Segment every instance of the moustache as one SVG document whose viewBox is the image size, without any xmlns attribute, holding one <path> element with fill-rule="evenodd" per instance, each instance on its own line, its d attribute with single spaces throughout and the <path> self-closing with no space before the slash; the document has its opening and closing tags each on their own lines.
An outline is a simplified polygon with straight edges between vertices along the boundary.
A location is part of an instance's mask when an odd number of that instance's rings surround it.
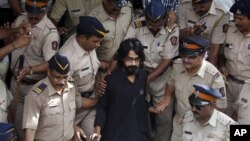
<svg viewBox="0 0 250 141">
<path fill-rule="evenodd" d="M 63 83 L 59 83 L 55 85 L 59 87 L 64 87 L 65 84 Z"/>
</svg>

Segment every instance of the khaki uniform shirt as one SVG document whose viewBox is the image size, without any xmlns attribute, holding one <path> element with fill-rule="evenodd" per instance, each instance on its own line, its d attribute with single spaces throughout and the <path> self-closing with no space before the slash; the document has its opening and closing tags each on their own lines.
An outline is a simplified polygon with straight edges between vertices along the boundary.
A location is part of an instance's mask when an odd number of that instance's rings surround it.
<svg viewBox="0 0 250 141">
<path fill-rule="evenodd" d="M 193 85 L 195 84 L 208 85 L 214 88 L 216 88 L 220 90 L 220 91 L 224 91 L 224 97 L 221 99 L 217 100 L 217 106 L 220 108 L 226 108 L 227 106 L 227 101 L 225 93 L 225 86 L 224 81 L 221 74 L 220 73 L 217 68 L 210 63 L 205 60 L 204 59 L 201 67 L 194 76 L 192 76 L 188 73 L 184 67 L 181 59 L 178 59 L 174 62 L 173 67 L 168 83 L 169 84 L 175 87 L 176 107 L 176 114 L 182 116 L 188 111 L 192 109 L 189 103 L 188 98 L 194 91 L 194 89 Z"/>
<path fill-rule="evenodd" d="M 168 32 L 163 26 L 157 35 L 155 37 L 150 31 L 147 26 L 144 26 L 136 28 L 131 25 L 125 38 L 136 38 L 141 41 L 142 45 L 147 46 L 147 48 L 144 48 L 145 57 L 145 61 L 144 63 L 145 67 L 147 67 L 153 69 L 157 67 L 163 60 L 167 59 L 171 59 L 178 55 L 178 49 L 179 43 L 178 45 L 179 39 L 179 27 L 176 25 L 173 27 L 172 32 Z M 138 19 L 141 21 L 145 20 L 145 18 L 140 18 L 142 19 Z"/>
<path fill-rule="evenodd" d="M 73 138 L 74 131 L 73 126 L 76 108 L 75 106 L 80 107 L 81 103 L 78 100 L 81 98 L 76 98 L 74 85 L 68 83 L 62 95 L 58 94 L 52 85 L 48 77 L 43 79 L 34 85 L 31 90 L 25 98 L 24 110 L 23 119 L 23 129 L 31 129 L 36 130 L 35 139 L 37 141 L 68 141 Z"/>
<path fill-rule="evenodd" d="M 102 40 L 101 45 L 100 47 L 96 49 L 97 55 L 99 60 L 101 61 L 105 61 L 110 62 L 112 58 L 116 52 L 119 47 L 120 44 L 123 40 L 127 32 L 127 31 L 132 19 L 132 7 L 129 5 L 125 7 L 122 7 L 121 10 L 120 14 L 117 19 L 114 19 L 108 15 L 104 9 L 103 5 L 102 4 L 98 6 L 88 15 L 91 16 L 96 17 L 103 25 L 105 28 L 105 29 L 109 30 L 109 33 L 105 35 L 104 39 Z"/>
<path fill-rule="evenodd" d="M 192 23 L 188 22 L 189 20 L 203 24 L 205 22 L 207 27 L 205 37 L 206 38 L 212 42 L 210 43 L 216 44 L 220 44 L 224 43 L 226 30 L 222 29 L 225 28 L 227 25 L 228 27 L 229 19 L 229 15 L 224 13 L 224 8 L 220 7 L 213 2 L 212 2 L 210 10 L 206 14 L 201 17 L 196 14 L 193 8 L 191 0 L 183 0 L 179 6 L 178 11 L 178 23 L 180 27 L 180 29 L 184 29 L 188 27 L 192 27 L 195 25 Z"/>
<path fill-rule="evenodd" d="M 102 0 L 56 0 L 54 4 L 53 5 L 50 15 L 50 17 L 56 21 L 57 22 L 59 22 L 66 11 L 67 11 L 67 16 L 65 23 L 67 28 L 71 28 L 79 23 L 79 17 L 82 16 L 88 15 L 93 8 L 101 3 Z"/>
<path fill-rule="evenodd" d="M 14 65 L 18 62 L 18 57 L 23 54 L 25 57 L 24 65 L 25 67 L 30 66 L 32 66 L 40 64 L 45 61 L 49 60 L 57 51 L 59 47 L 59 35 L 56 28 L 52 22 L 48 19 L 47 15 L 45 15 L 40 22 L 32 27 L 31 31 L 33 38 L 30 44 L 22 48 L 14 50 L 12 53 L 12 57 L 11 68 L 13 72 L 18 66 L 19 65 Z M 28 21 L 27 16 L 26 14 L 18 17 L 15 22 L 15 27 L 17 27 L 24 21 Z M 34 80 L 40 80 L 46 76 L 45 74 L 35 74 L 26 76 L 27 77 Z"/>
<path fill-rule="evenodd" d="M 230 26 L 226 35 L 226 38 L 224 46 L 224 54 L 226 58 L 226 66 L 228 70 L 229 74 L 240 80 L 243 80 L 250 79 L 250 33 L 245 37 L 244 38 L 240 31 L 238 31 L 236 27 L 232 26 Z"/>
<path fill-rule="evenodd" d="M 8 107 L 10 104 L 12 99 L 12 95 L 9 91 L 5 84 L 4 83 L 0 77 L 0 91 L 1 89 L 0 96 L 0 122 L 8 123 L 6 122 L 8 122 L 7 117 L 7 113 Z"/>
<path fill-rule="evenodd" d="M 94 87 L 95 81 L 95 77 L 98 69 L 100 65 L 100 63 L 97 58 L 96 51 L 94 50 L 88 52 L 86 51 L 80 46 L 79 45 L 76 40 L 76 34 L 72 35 L 60 49 L 59 51 L 60 53 L 65 55 L 68 58 L 72 68 L 71 75 L 75 82 L 79 92 L 85 92 L 92 91 Z"/>
<path fill-rule="evenodd" d="M 207 123 L 205 125 L 201 126 L 200 125 L 193 115 L 194 114 L 190 111 L 186 113 L 183 122 L 183 127 L 182 131 L 183 133 L 182 137 L 182 141 L 229 141 L 229 126 L 237 124 L 236 122 L 226 115 L 225 114 L 214 109 L 213 113 L 211 117 Z"/>
</svg>

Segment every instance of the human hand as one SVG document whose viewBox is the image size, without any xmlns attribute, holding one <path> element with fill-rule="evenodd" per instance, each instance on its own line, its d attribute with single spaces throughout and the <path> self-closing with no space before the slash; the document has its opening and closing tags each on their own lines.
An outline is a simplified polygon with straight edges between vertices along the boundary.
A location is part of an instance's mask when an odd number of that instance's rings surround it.
<svg viewBox="0 0 250 141">
<path fill-rule="evenodd" d="M 157 110 L 154 106 L 150 106 L 148 109 L 149 112 L 157 114 L 161 112 Z"/>
<path fill-rule="evenodd" d="M 85 141 L 82 139 L 86 139 L 87 138 L 85 134 L 81 128 L 77 126 L 74 126 L 74 133 L 73 140 L 76 141 Z"/>
<path fill-rule="evenodd" d="M 97 133 L 93 133 L 90 137 L 90 141 L 100 141 L 101 137 L 101 135 Z"/>
<path fill-rule="evenodd" d="M 58 31 L 60 35 L 67 35 L 68 33 L 68 32 L 67 28 L 63 27 L 58 27 Z"/>
<path fill-rule="evenodd" d="M 177 17 L 175 11 L 171 10 L 168 12 L 167 20 L 166 23 L 167 21 L 167 26 L 166 27 L 169 32 L 171 32 L 174 24 L 176 23 Z"/>
<path fill-rule="evenodd" d="M 31 68 L 29 67 L 24 67 L 23 69 L 19 71 L 16 77 L 17 81 L 17 82 L 21 80 L 22 80 L 22 77 L 23 79 L 26 75 L 30 74 L 31 70 Z"/>
<path fill-rule="evenodd" d="M 98 80 L 97 85 L 97 90 L 98 94 L 100 97 L 104 95 L 106 86 L 107 86 L 106 81 L 103 76 L 102 78 Z"/>
<path fill-rule="evenodd" d="M 17 38 L 17 39 L 12 42 L 13 46 L 15 49 L 24 47 L 24 46 L 28 45 L 31 41 L 32 40 L 31 36 L 25 34 L 23 35 L 22 35 L 18 37 Z"/>
<path fill-rule="evenodd" d="M 164 96 L 156 105 L 157 105 L 156 108 L 159 112 L 161 112 L 165 110 L 169 105 L 171 101 L 171 98 L 167 97 Z"/>
</svg>

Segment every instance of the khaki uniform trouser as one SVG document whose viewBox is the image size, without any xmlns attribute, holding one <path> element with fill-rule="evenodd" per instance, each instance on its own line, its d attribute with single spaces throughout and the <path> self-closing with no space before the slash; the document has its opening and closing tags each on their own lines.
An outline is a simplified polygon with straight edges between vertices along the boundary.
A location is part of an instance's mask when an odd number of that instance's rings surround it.
<svg viewBox="0 0 250 141">
<path fill-rule="evenodd" d="M 173 121 L 173 130 L 171 138 L 171 141 L 182 141 L 182 126 L 181 125 L 177 123 L 177 120 L 181 117 L 179 115 L 175 115 Z"/>
<path fill-rule="evenodd" d="M 94 132 L 94 123 L 96 114 L 96 110 L 95 107 L 91 107 L 93 108 L 81 109 L 77 110 L 75 118 L 75 124 L 81 125 L 80 126 L 82 130 L 83 130 L 87 137 L 87 140 L 90 141 L 90 134 L 91 136 Z"/>
<path fill-rule="evenodd" d="M 241 84 L 232 80 L 232 79 L 228 77 L 227 80 L 228 84 L 227 82 L 226 84 L 227 100 L 228 106 L 226 110 L 226 114 L 231 117 L 234 116 L 232 115 L 238 112 L 237 110 L 237 106 L 236 103 L 239 97 L 239 95 L 242 89 L 243 85 L 244 84 Z"/>
<path fill-rule="evenodd" d="M 250 124 L 250 82 L 244 84 L 242 89 L 239 95 L 239 97 L 237 101 L 236 102 L 238 114 L 238 120 L 239 124 Z"/>
<path fill-rule="evenodd" d="M 169 140 L 171 136 L 172 128 L 173 104 L 173 100 L 172 100 L 168 107 L 161 113 L 160 114 L 156 114 L 155 119 L 155 124 L 156 130 L 155 128 L 153 139 L 155 141 L 169 141 Z M 151 95 L 151 98 L 153 102 L 153 104 L 155 104 L 163 98 L 165 94 L 165 89 L 170 72 L 170 69 L 167 69 L 162 75 L 158 77 L 153 81 L 149 84 L 148 91 L 150 97 Z"/>
</svg>

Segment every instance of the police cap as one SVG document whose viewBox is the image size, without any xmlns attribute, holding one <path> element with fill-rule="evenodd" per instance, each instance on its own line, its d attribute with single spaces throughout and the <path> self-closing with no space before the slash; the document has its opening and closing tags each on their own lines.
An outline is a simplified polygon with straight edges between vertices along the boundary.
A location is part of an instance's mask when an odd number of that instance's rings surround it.
<svg viewBox="0 0 250 141">
<path fill-rule="evenodd" d="M 113 2 L 112 2 L 115 6 L 122 7 L 126 6 L 128 4 L 128 0 L 113 0 Z"/>
<path fill-rule="evenodd" d="M 80 16 L 79 18 L 80 22 L 77 27 L 77 34 L 82 34 L 86 35 L 95 36 L 99 38 L 102 38 L 106 35 L 105 34 L 109 32 L 109 31 L 104 28 L 102 24 L 97 18 L 89 16 Z"/>
<path fill-rule="evenodd" d="M 47 4 L 47 0 L 26 0 L 25 6 L 25 10 L 30 13 L 34 14 L 38 14 L 43 13 L 46 11 Z"/>
<path fill-rule="evenodd" d="M 179 49 L 180 55 L 191 56 L 197 56 L 203 53 L 205 53 L 206 50 L 209 46 L 209 41 L 200 36 L 188 36 L 190 37 L 186 37 L 180 45 Z"/>
<path fill-rule="evenodd" d="M 194 85 L 192 86 L 196 89 L 195 90 L 192 94 L 193 95 L 189 96 L 189 102 L 194 105 L 202 106 L 207 105 L 213 103 L 215 103 L 217 99 L 221 98 L 222 97 L 221 93 L 217 90 L 209 86 L 205 85 Z"/>
<path fill-rule="evenodd" d="M 210 1 L 212 0 L 192 0 L 194 4 L 203 4 Z"/>
<path fill-rule="evenodd" d="M 15 130 L 14 125 L 8 123 L 4 123 L 0 122 L 0 141 L 9 141 L 13 139 L 15 135 Z"/>
<path fill-rule="evenodd" d="M 149 20 L 154 22 L 160 19 L 161 19 L 165 18 L 166 10 L 166 9 L 162 3 L 161 0 L 153 0 L 146 6 L 145 10 L 145 14 L 147 19 L 149 19 Z"/>
<path fill-rule="evenodd" d="M 52 56 L 48 62 L 49 64 L 49 68 L 53 70 L 54 70 L 60 74 L 67 74 L 70 70 L 70 65 L 69 61 L 66 56 L 64 56 L 58 53 L 57 53 L 53 56 Z"/>
<path fill-rule="evenodd" d="M 248 0 L 239 0 L 235 2 L 230 9 L 230 13 L 231 12 L 238 15 L 244 15 L 250 17 L 250 1 Z"/>
</svg>

